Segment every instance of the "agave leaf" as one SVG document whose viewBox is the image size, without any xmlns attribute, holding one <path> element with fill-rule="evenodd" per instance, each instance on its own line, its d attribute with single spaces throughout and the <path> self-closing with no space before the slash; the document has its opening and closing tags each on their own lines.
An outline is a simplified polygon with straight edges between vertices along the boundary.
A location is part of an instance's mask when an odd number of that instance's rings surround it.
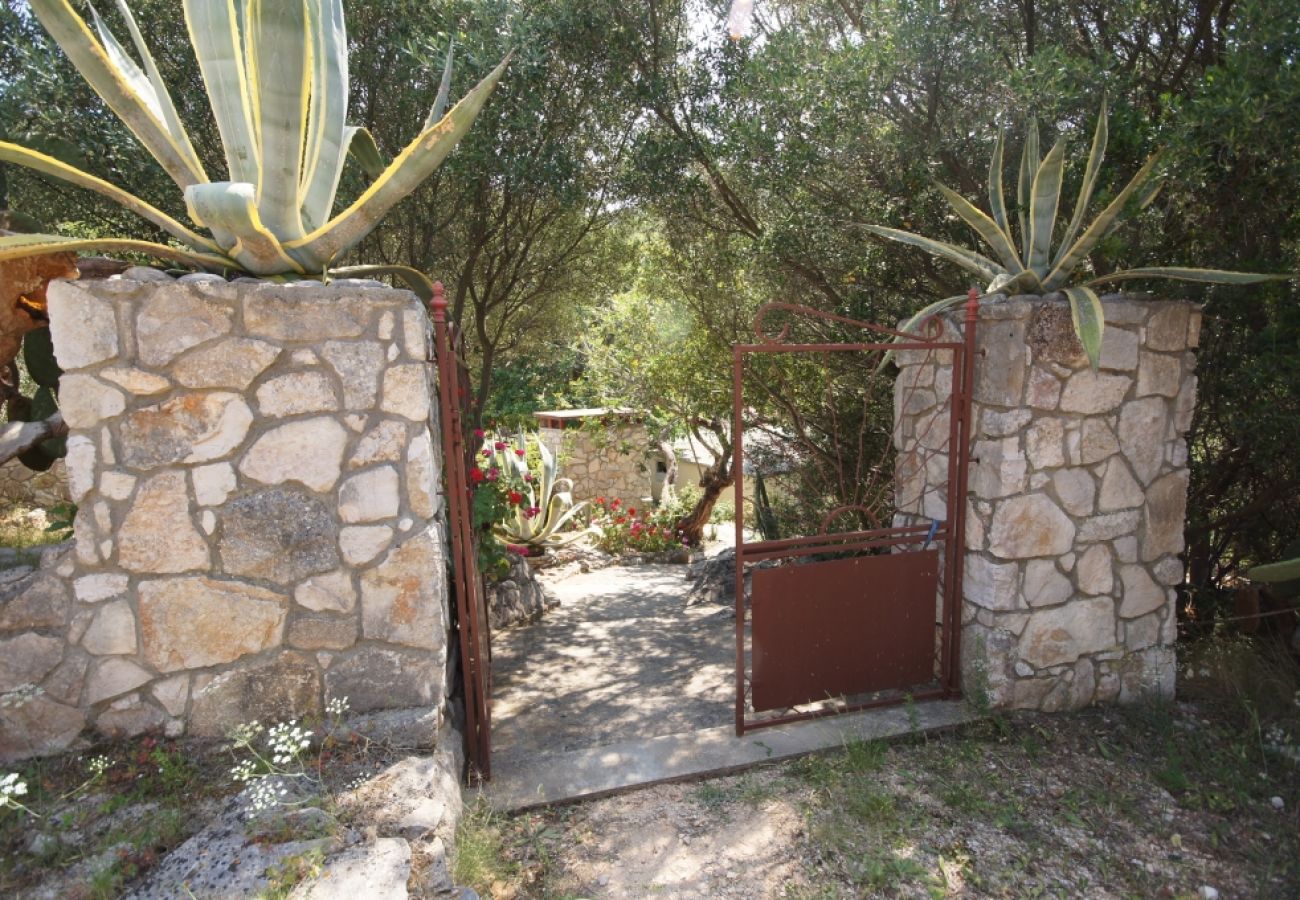
<svg viewBox="0 0 1300 900">
<path fill-rule="evenodd" d="M 220 182 L 204 185 L 194 185 L 187 189 L 185 196 L 192 219 L 217 233 L 229 233 L 238 237 L 227 253 L 247 271 L 256 274 L 280 274 L 290 270 L 301 275 L 308 272 L 285 253 L 280 242 L 262 223 L 256 206 L 254 186 L 247 183 Z"/>
<path fill-rule="evenodd" d="M 932 254 L 948 260 L 968 271 L 989 279 L 1007 273 L 1003 267 L 974 252 L 952 244 L 935 240 L 901 230 L 864 223 L 863 227 L 875 234 L 898 242 L 918 247 Z"/>
<path fill-rule="evenodd" d="M 432 173 L 467 131 L 496 85 L 510 60 L 509 55 L 433 127 L 424 131 L 399 154 L 381 176 L 348 208 L 315 231 L 296 241 L 287 242 L 286 247 L 299 259 L 317 269 L 327 265 L 369 233 L 386 213 Z"/>
<path fill-rule="evenodd" d="M 378 147 L 371 132 L 367 128 L 350 126 L 348 130 L 348 151 L 361 166 L 364 172 L 373 179 L 380 177 L 389 164 Z"/>
<path fill-rule="evenodd" d="M 245 44 L 255 129 L 258 140 L 258 177 L 255 183 L 258 212 L 266 228 L 281 241 L 296 239 L 304 234 L 301 216 L 303 151 L 307 130 L 310 87 L 313 77 L 311 33 L 304 0 L 250 0 L 245 15 L 246 37 Z"/>
<path fill-rule="evenodd" d="M 1041 164 L 1033 182 L 1030 227 L 1030 250 L 1026 260 L 1027 266 L 1042 278 L 1049 266 L 1051 239 L 1056 220 L 1063 175 L 1065 142 L 1061 140 L 1054 145 Z"/>
<path fill-rule="evenodd" d="M 1105 96 L 1099 112 L 1089 156 L 1075 209 L 1062 240 L 1057 256 L 1053 261 L 1053 267 L 1060 261 L 1073 243 L 1082 225 L 1103 162 L 1108 141 L 1108 105 Z"/>
<path fill-rule="evenodd" d="M 1010 237 L 1011 233 L 1005 205 L 1003 182 L 1004 134 L 999 130 L 995 143 L 989 174 L 988 189 L 989 202 L 993 220 L 1001 232 Z M 1016 259 L 1020 260 L 1017 253 Z"/>
<path fill-rule="evenodd" d="M 1300 557 L 1256 566 L 1248 570 L 1248 575 L 1251 580 L 1264 583 L 1283 583 L 1294 580 L 1300 579 Z"/>
<path fill-rule="evenodd" d="M 1017 188 L 1017 205 L 1022 247 L 1022 257 L 1027 263 L 1030 258 L 1030 224 L 1028 219 L 1031 202 L 1034 177 L 1040 166 L 1039 132 L 1036 118 L 1031 118 L 1027 129 L 1025 143 L 1022 151 Z"/>
<path fill-rule="evenodd" d="M 67 0 L 30 0 L 31 9 L 43 26 L 94 90 L 118 116 L 176 183 L 182 188 L 207 181 L 207 177 L 192 150 L 178 144 L 144 99 L 115 67 L 103 47 Z"/>
<path fill-rule="evenodd" d="M 49 156 L 15 144 L 0 141 L 0 161 L 21 165 L 41 173 L 99 193 L 149 221 L 176 237 L 198 249 L 220 252 L 218 245 L 188 228 L 165 213 L 126 191 L 92 175 Z"/>
<path fill-rule="evenodd" d="M 1103 284 L 1121 281 L 1143 279 L 1167 279 L 1217 284 L 1239 285 L 1259 283 L 1269 281 L 1282 281 L 1300 278 L 1300 273 L 1270 274 L 1182 267 L 1155 266 L 1122 270 L 1090 280 L 1088 285 Z"/>
<path fill-rule="evenodd" d="M 341 0 L 322 0 L 307 4 L 311 32 L 312 64 L 311 100 L 309 112 L 301 189 L 303 198 L 302 213 L 304 228 L 314 229 L 327 221 L 333 209 L 334 201 L 353 131 L 344 125 L 349 91 L 349 75 L 346 27 Z"/>
<path fill-rule="evenodd" d="M 927 305 L 901 324 L 897 330 L 909 334 L 914 333 L 920 323 L 932 316 L 937 315 L 955 307 L 968 298 L 966 293 L 945 298 Z M 884 353 L 876 367 L 875 374 L 879 374 L 894 357 L 894 351 L 890 350 Z M 901 337 L 894 342 L 902 342 Z"/>
<path fill-rule="evenodd" d="M 431 128 L 442 119 L 449 101 L 453 63 L 455 42 L 454 35 L 450 40 L 438 92 L 433 105 L 424 123 L 422 130 L 427 130 Z"/>
<path fill-rule="evenodd" d="M 937 187 L 953 209 L 997 254 L 1009 273 L 1018 273 L 1024 269 L 1010 236 L 999 227 L 997 223 L 960 195 L 943 185 L 936 183 Z"/>
<path fill-rule="evenodd" d="M 537 441 L 540 459 L 542 464 L 541 471 L 541 481 L 539 495 L 542 502 L 537 505 L 545 506 L 556 487 L 556 480 L 558 469 L 555 457 L 539 436 Z"/>
<path fill-rule="evenodd" d="M 1156 153 L 1148 160 L 1134 177 L 1059 260 L 1043 280 L 1043 291 L 1054 291 L 1063 286 L 1078 266 L 1109 231 L 1124 211 L 1130 199 L 1139 188 L 1146 184 L 1160 161 L 1161 153 Z"/>
<path fill-rule="evenodd" d="M 426 275 L 415 269 L 408 266 L 376 264 L 345 267 L 328 270 L 331 276 L 337 278 L 366 278 L 380 276 L 392 276 L 402 279 L 411 291 L 427 304 L 433 298 L 433 283 Z"/>
<path fill-rule="evenodd" d="M 1098 369 L 1104 328 L 1104 311 L 1099 297 L 1091 288 L 1083 286 L 1067 287 L 1064 292 L 1069 300 L 1075 333 L 1083 347 L 1094 371 Z"/>
<path fill-rule="evenodd" d="M 140 253 L 151 257 L 179 262 L 195 268 L 215 271 L 238 268 L 231 259 L 221 256 L 198 253 L 147 241 L 124 239 L 85 239 L 45 234 L 0 235 L 0 261 L 57 252 L 84 252 L 88 251 Z"/>
<path fill-rule="evenodd" d="M 258 148 L 250 99 L 252 95 L 246 64 L 241 28 L 246 0 L 184 0 L 184 13 L 190 37 L 205 84 L 224 149 L 231 182 L 256 183 L 258 172 Z"/>
</svg>

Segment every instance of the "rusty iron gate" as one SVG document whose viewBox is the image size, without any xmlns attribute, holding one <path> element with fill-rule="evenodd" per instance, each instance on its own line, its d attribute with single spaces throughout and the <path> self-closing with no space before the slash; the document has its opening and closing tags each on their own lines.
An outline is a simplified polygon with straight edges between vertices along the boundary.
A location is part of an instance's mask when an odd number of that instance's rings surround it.
<svg viewBox="0 0 1300 900">
<path fill-rule="evenodd" d="M 446 320 L 447 303 L 441 282 L 435 283 L 430 307 L 434 324 L 438 387 L 451 558 L 465 708 L 465 741 L 471 781 L 487 781 L 491 775 L 491 651 L 485 587 L 478 565 L 478 542 L 480 538 L 472 521 L 472 487 L 469 474 L 476 448 L 467 431 L 470 423 L 466 415 L 470 405 L 463 335 Z"/>
<path fill-rule="evenodd" d="M 932 317 L 916 335 L 788 303 L 768 303 L 753 320 L 757 343 L 734 346 L 733 380 L 736 514 L 735 723 L 737 735 L 767 726 L 908 701 L 958 695 L 958 635 L 977 296 L 973 290 L 966 306 L 964 335 L 953 323 Z M 767 334 L 764 324 L 775 318 L 783 323 L 778 333 Z M 901 364 L 897 377 L 888 365 L 888 353 Z M 754 478 L 754 498 L 747 498 L 746 478 Z M 747 518 L 757 535 L 747 538 Z"/>
</svg>

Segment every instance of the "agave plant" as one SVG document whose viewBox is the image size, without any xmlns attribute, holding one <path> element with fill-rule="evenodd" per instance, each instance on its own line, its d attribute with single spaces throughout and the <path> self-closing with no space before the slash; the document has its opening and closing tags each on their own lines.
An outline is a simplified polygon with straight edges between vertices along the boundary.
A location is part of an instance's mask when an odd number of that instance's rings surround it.
<svg viewBox="0 0 1300 900">
<path fill-rule="evenodd" d="M 519 504 L 512 506 L 510 515 L 493 530 L 505 542 L 539 549 L 561 545 L 569 542 L 559 537 L 560 530 L 588 505 L 586 501 L 575 504 L 572 495 L 572 482 L 566 478 L 558 478 L 558 465 L 554 455 L 541 440 L 534 441 L 541 461 L 540 477 L 533 478 L 527 460 L 527 439 L 521 432 L 514 447 L 500 441 L 490 444 L 494 456 L 493 465 L 501 471 L 511 473 L 510 480 L 523 496 Z"/>
<path fill-rule="evenodd" d="M 1245 284 L 1271 280 L 1284 280 L 1293 276 L 1165 266 L 1125 269 L 1074 284 L 1080 269 L 1099 243 L 1118 228 L 1130 208 L 1144 209 L 1154 200 L 1164 183 L 1158 169 L 1162 154 L 1154 154 L 1086 229 L 1083 225 L 1100 172 L 1108 138 L 1107 107 L 1103 100 L 1074 213 L 1062 232 L 1058 228 L 1058 209 L 1063 180 L 1065 141 L 1058 141 L 1041 161 L 1037 123 L 1031 121 L 1022 152 L 1017 187 L 1018 242 L 1013 234 L 1003 192 L 1004 137 L 997 135 L 988 180 L 989 215 L 952 190 L 936 182 L 936 186 L 958 216 L 969 225 L 994 252 L 993 259 L 962 247 L 892 228 L 868 224 L 863 226 L 877 235 L 925 250 L 989 281 L 985 293 L 1049 293 L 1062 290 L 1069 300 L 1075 331 L 1094 369 L 1098 364 L 1104 327 L 1102 303 L 1093 286 L 1130 280 L 1162 278 L 1222 284 Z M 966 294 L 943 299 L 922 309 L 904 327 L 908 331 L 923 319 L 962 303 Z"/>
<path fill-rule="evenodd" d="M 445 115 L 450 79 L 450 51 L 434 106 L 416 138 L 385 167 L 368 133 L 344 122 L 349 91 L 347 40 L 341 0 L 183 0 L 184 16 L 224 149 L 229 181 L 212 181 L 200 161 L 126 1 L 114 0 L 142 64 L 137 64 L 91 6 L 92 29 L 67 0 L 29 0 L 33 12 L 91 86 L 182 189 L 189 217 L 205 236 L 121 188 L 37 151 L 0 141 L 0 161 L 18 164 L 107 196 L 172 235 L 183 247 L 133 240 L 81 240 L 43 234 L 0 237 L 0 260 L 60 250 L 134 251 L 208 270 L 235 269 L 262 276 L 320 275 L 375 227 L 384 214 L 433 172 L 468 129 L 501 76 L 506 59 Z M 335 195 L 349 150 L 377 178 L 350 206 L 335 215 Z M 386 271 L 423 283 L 418 273 L 398 267 L 359 267 L 338 272 Z"/>
</svg>

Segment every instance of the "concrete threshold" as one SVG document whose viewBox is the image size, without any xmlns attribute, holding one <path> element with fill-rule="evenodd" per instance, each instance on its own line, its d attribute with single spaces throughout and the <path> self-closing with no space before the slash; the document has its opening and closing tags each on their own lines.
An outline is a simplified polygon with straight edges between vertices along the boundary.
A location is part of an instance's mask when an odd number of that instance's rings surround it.
<svg viewBox="0 0 1300 900">
<path fill-rule="evenodd" d="M 506 812 L 595 798 L 660 783 L 726 774 L 804 755 L 835 749 L 854 741 L 868 741 L 949 729 L 979 719 L 979 715 L 962 701 L 928 701 L 909 708 L 895 706 L 766 728 L 736 738 L 733 725 L 630 741 L 519 760 L 494 759 L 494 778 L 481 791 L 493 808 Z"/>
</svg>

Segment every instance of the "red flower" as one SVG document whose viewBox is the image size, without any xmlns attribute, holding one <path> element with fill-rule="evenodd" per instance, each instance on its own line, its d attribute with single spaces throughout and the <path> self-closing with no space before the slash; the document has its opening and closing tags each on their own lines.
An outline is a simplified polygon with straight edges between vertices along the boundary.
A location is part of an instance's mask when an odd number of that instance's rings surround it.
<svg viewBox="0 0 1300 900">
<path fill-rule="evenodd" d="M 484 449 L 482 452 L 482 456 L 485 458 L 489 458 L 492 454 L 490 450 Z"/>
<path fill-rule="evenodd" d="M 612 501 L 610 505 L 611 509 L 618 509 L 621 505 L 621 499 L 616 498 Z"/>
<path fill-rule="evenodd" d="M 481 469 L 476 468 L 471 470 L 470 475 L 471 482 L 477 484 L 483 481 L 485 476 Z"/>
<path fill-rule="evenodd" d="M 627 520 L 626 516 L 620 516 L 615 519 L 615 523 L 619 525 L 625 524 Z"/>
<path fill-rule="evenodd" d="M 475 438 L 481 439 L 484 438 L 485 434 L 484 430 L 481 428 L 476 428 L 473 433 Z"/>
<path fill-rule="evenodd" d="M 515 453 L 517 456 L 521 458 L 525 456 L 525 450 L 521 448 L 516 448 Z"/>
<path fill-rule="evenodd" d="M 494 443 L 494 448 L 498 451 L 505 450 L 507 446 L 504 442 L 498 441 Z"/>
<path fill-rule="evenodd" d="M 627 509 L 627 514 L 630 516 L 636 516 L 636 510 L 633 506 Z"/>
<path fill-rule="evenodd" d="M 522 502 L 523 497 L 521 493 L 513 490 L 509 492 L 508 499 L 510 504 L 516 506 Z"/>
<path fill-rule="evenodd" d="M 595 504 L 599 506 L 604 506 L 606 503 L 606 497 L 600 496 L 595 499 Z"/>
</svg>

